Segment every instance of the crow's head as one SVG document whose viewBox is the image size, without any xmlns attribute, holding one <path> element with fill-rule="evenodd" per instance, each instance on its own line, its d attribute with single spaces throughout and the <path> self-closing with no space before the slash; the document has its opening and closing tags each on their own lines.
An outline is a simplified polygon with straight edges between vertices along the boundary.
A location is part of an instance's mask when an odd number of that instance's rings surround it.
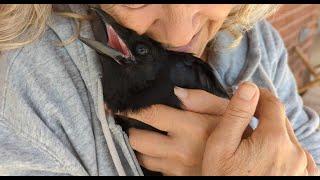
<svg viewBox="0 0 320 180">
<path fill-rule="evenodd" d="M 224 92 L 218 85 L 218 81 L 215 79 L 211 69 L 205 62 L 189 53 L 177 52 L 167 50 L 159 43 L 145 35 L 139 35 L 134 31 L 122 26 L 118 23 L 108 14 L 104 11 L 98 8 L 91 8 L 91 10 L 97 17 L 92 23 L 97 41 L 79 37 L 81 41 L 97 51 L 102 57 L 100 58 L 103 70 L 102 82 L 104 98 L 109 108 L 113 111 L 132 109 L 133 110 L 153 104 L 164 104 L 179 107 L 179 100 L 173 94 L 174 84 L 181 87 L 203 89 L 212 92 L 219 92 L 212 88 L 215 87 Z"/>
<path fill-rule="evenodd" d="M 90 40 L 82 37 L 78 38 L 83 42 L 103 55 L 109 56 L 119 64 L 122 65 L 127 64 L 146 63 L 154 61 L 156 59 L 153 57 L 159 57 L 159 55 L 165 53 L 165 49 L 157 42 L 144 35 L 138 35 L 136 32 L 124 27 L 119 24 L 108 14 L 104 11 L 98 8 L 90 8 L 91 11 L 95 12 L 95 13 L 100 21 L 104 26 L 105 40 L 107 41 L 103 43 L 98 41 Z"/>
<path fill-rule="evenodd" d="M 136 104 L 141 99 L 139 95 L 144 94 L 147 89 L 154 87 L 158 77 L 163 77 L 157 75 L 164 71 L 168 71 L 165 65 L 166 60 L 168 60 L 168 52 L 163 48 L 161 44 L 144 35 L 139 35 L 134 31 L 122 26 L 113 19 L 109 14 L 98 8 L 90 8 L 90 13 L 97 17 L 92 22 L 92 26 L 95 33 L 96 40 L 93 40 L 81 37 L 79 39 L 84 43 L 99 53 L 103 71 L 102 81 L 104 98 L 109 108 L 114 111 L 130 109 L 137 109 L 146 104 Z M 161 87 L 165 87 L 163 84 Z"/>
</svg>

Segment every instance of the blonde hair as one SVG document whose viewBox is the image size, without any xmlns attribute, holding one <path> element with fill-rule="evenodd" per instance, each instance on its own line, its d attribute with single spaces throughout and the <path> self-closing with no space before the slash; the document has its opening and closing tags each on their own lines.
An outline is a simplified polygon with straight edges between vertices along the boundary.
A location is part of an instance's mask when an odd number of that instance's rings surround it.
<svg viewBox="0 0 320 180">
<path fill-rule="evenodd" d="M 242 38 L 243 33 L 251 29 L 257 22 L 266 18 L 273 14 L 279 9 L 280 5 L 270 4 L 251 4 L 249 5 L 243 5 L 235 6 L 235 8 L 231 11 L 220 29 L 221 30 L 226 30 L 230 32 L 234 37 L 234 41 L 231 45 L 230 47 L 234 47 L 238 45 L 240 42 Z"/>
<path fill-rule="evenodd" d="M 33 42 L 38 39 L 45 30 L 48 21 L 51 14 L 54 12 L 51 4 L 22 4 L 24 5 L 9 4 L 5 5 L 0 5 L 0 52 L 21 47 Z M 270 15 L 277 10 L 279 5 L 253 5 L 238 5 L 232 10 L 223 24 L 220 30 L 228 30 L 234 35 L 235 39 L 233 46 L 236 46 L 241 39 L 243 33 L 251 28 L 258 21 Z M 78 27 L 80 27 L 80 21 L 89 19 L 71 12 L 60 12 L 60 15 L 73 18 L 78 22 Z M 77 38 L 78 33 L 65 42 L 64 44 L 70 43 Z"/>
</svg>

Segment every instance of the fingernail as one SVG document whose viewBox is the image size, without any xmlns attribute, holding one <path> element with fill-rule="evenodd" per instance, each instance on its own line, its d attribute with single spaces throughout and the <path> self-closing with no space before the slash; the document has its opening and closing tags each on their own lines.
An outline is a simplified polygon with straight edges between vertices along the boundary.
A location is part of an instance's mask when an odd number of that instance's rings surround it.
<svg viewBox="0 0 320 180">
<path fill-rule="evenodd" d="M 176 96 L 177 96 L 181 99 L 185 99 L 188 95 L 188 93 L 186 89 L 175 86 L 174 88 L 174 92 Z"/>
<path fill-rule="evenodd" d="M 250 82 L 245 82 L 241 84 L 237 91 L 237 95 L 238 94 L 240 98 L 246 101 L 250 101 L 254 96 L 256 92 L 256 85 Z"/>
</svg>

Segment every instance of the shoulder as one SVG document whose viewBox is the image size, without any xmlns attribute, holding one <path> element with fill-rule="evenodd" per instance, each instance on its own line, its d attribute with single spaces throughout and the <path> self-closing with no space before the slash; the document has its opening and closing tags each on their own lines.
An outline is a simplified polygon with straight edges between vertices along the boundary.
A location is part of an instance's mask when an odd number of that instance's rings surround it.
<svg viewBox="0 0 320 180">
<path fill-rule="evenodd" d="M 3 69 L 0 76 L 4 82 L 0 87 L 1 98 L 0 111 L 0 116 L 6 125 L 16 128 L 20 128 L 33 138 L 45 143 L 55 141 L 59 141 L 56 137 L 67 143 L 67 138 L 64 131 L 70 127 L 78 119 L 78 129 L 81 126 L 87 126 L 90 122 L 90 115 L 89 99 L 85 84 L 77 66 L 66 47 L 57 46 L 61 39 L 57 33 L 48 27 L 44 34 L 37 41 L 22 48 L 6 52 L 1 63 L 4 64 Z M 75 45 L 80 42 L 74 42 Z M 33 128 L 32 132 L 28 131 Z"/>
<path fill-rule="evenodd" d="M 278 31 L 274 28 L 272 24 L 266 20 L 263 20 L 259 22 L 254 26 L 253 30 L 256 31 L 257 35 L 261 38 L 263 38 L 260 40 L 263 40 L 263 44 L 271 44 L 274 46 L 282 46 L 281 43 L 282 43 L 282 39 Z"/>
<path fill-rule="evenodd" d="M 277 30 L 273 28 L 271 24 L 265 20 L 263 20 L 255 24 L 253 28 L 243 34 L 243 37 L 239 45 L 233 48 L 225 48 L 233 42 L 233 36 L 226 32 L 220 32 L 217 36 L 213 44 L 213 48 L 216 49 L 223 47 L 224 49 L 210 54 L 209 63 L 220 78 L 222 83 L 224 83 L 228 91 L 233 91 L 232 87 L 243 81 L 250 81 L 257 82 L 260 86 L 269 87 L 273 86 L 270 80 L 275 72 L 275 68 L 279 61 L 286 63 L 286 58 L 280 58 L 281 56 L 286 55 L 286 49 L 282 40 Z"/>
<path fill-rule="evenodd" d="M 31 76 L 35 77 L 35 74 L 46 73 L 45 77 L 46 76 L 50 75 L 50 69 L 55 69 L 59 68 L 59 65 L 52 65 L 57 63 L 61 57 L 68 57 L 64 49 L 60 47 L 56 46 L 52 44 L 59 42 L 57 37 L 49 27 L 42 36 L 36 41 L 31 44 L 25 46 L 21 48 L 16 49 L 5 52 L 2 54 L 0 63 L 1 65 L 0 77 L 2 82 L 0 87 L 1 99 L 0 99 L 3 103 L 0 104 L 0 109 L 3 109 L 4 101 L 9 91 L 21 87 L 22 84 L 26 84 L 28 81 L 32 80 Z"/>
<path fill-rule="evenodd" d="M 65 36 L 69 38 L 73 33 L 67 29 L 64 34 L 59 34 L 51 28 L 49 26 L 39 40 L 21 48 L 6 52 L 0 62 L 2 70 L 0 72 L 0 80 L 4 83 L 0 85 L 0 125 L 0 136 L 3 135 L 5 127 L 10 127 L 10 131 L 7 136 L 13 136 L 22 141 L 30 141 L 29 148 L 34 147 L 40 148 L 59 162 L 61 166 L 69 166 L 72 162 L 77 168 L 80 172 L 81 167 L 73 156 L 74 155 L 68 151 L 73 149 L 81 139 L 82 141 L 95 142 L 91 139 L 91 120 L 89 96 L 79 68 L 75 62 L 74 56 L 70 55 L 71 49 L 77 54 L 81 49 L 79 42 L 75 42 L 69 47 L 65 47 L 57 45 L 62 40 L 61 37 Z M 75 136 L 79 138 L 72 144 L 69 139 L 70 136 Z M 81 131 L 83 135 L 76 135 L 77 131 Z M 19 153 L 23 153 L 23 149 L 19 146 Z M 76 56 L 86 56 L 80 53 Z M 61 25 L 70 25 L 66 23 Z"/>
<path fill-rule="evenodd" d="M 0 110 L 14 103 L 10 94 L 15 92 L 15 96 L 22 95 L 25 99 L 28 94 L 28 101 L 34 100 L 31 97 L 35 98 L 42 93 L 46 94 L 51 93 L 51 97 L 58 97 L 64 94 L 59 94 L 59 96 L 53 96 L 53 92 L 57 93 L 65 90 L 64 87 L 70 92 L 77 90 L 72 88 L 72 86 L 79 86 L 83 84 L 81 74 L 79 71 L 79 65 L 78 61 L 84 61 L 87 52 L 83 49 L 83 45 L 77 40 L 65 46 L 62 46 L 62 41 L 65 41 L 72 37 L 76 34 L 75 25 L 73 20 L 53 14 L 44 33 L 35 41 L 21 48 L 5 52 L 2 57 L 1 62 L 1 78 L 3 83 L 0 87 L 1 99 Z M 85 69 L 85 63 L 82 64 Z"/>
<path fill-rule="evenodd" d="M 271 62 L 275 63 L 279 63 L 276 61 L 280 59 L 278 58 L 283 55 L 287 51 L 285 45 L 281 36 L 277 30 L 268 22 L 268 21 L 264 20 L 256 24 L 255 28 L 252 30 L 256 31 L 256 35 L 257 39 L 259 42 L 259 46 L 261 49 L 262 53 L 268 54 L 268 58 Z"/>
<path fill-rule="evenodd" d="M 257 32 L 257 39 L 259 39 L 259 46 L 261 49 L 261 67 L 266 73 L 269 77 L 272 82 L 275 89 L 280 86 L 286 78 L 291 78 L 291 74 L 290 70 L 288 63 L 288 54 L 287 49 L 280 34 L 270 23 L 266 21 L 262 21 L 256 25 L 255 29 Z M 295 84 L 295 82 L 290 81 L 285 83 L 290 83 Z"/>
</svg>

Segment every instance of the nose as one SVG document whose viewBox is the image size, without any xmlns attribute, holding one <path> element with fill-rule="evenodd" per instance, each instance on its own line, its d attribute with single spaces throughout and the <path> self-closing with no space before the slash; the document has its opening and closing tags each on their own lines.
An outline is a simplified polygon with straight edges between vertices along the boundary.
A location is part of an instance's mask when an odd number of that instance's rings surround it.
<svg viewBox="0 0 320 180">
<path fill-rule="evenodd" d="M 176 47 L 183 46 L 189 43 L 195 34 L 196 34 L 200 27 L 199 20 L 198 8 L 194 5 L 165 5 L 162 16 L 159 20 L 160 25 L 161 29 L 162 39 L 163 43 L 171 47 Z"/>
</svg>

